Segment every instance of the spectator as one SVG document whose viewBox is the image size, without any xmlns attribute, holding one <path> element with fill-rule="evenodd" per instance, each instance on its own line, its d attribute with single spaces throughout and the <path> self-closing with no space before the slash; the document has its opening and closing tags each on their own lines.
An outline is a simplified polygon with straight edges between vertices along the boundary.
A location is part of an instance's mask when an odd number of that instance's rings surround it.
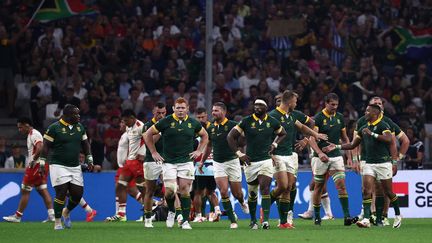
<svg viewBox="0 0 432 243">
<path fill-rule="evenodd" d="M 423 169 L 424 154 L 425 148 L 423 142 L 419 140 L 417 136 L 415 135 L 415 131 L 413 128 L 409 128 L 405 131 L 410 141 L 410 143 L 406 156 L 405 160 L 404 169 Z"/>
<path fill-rule="evenodd" d="M 4 168 L 8 169 L 17 168 L 22 169 L 26 167 L 26 157 L 27 156 L 23 155 L 21 147 L 17 145 L 13 145 L 12 148 L 12 153 L 10 157 L 6 160 Z"/>
<path fill-rule="evenodd" d="M 4 168 L 5 167 L 5 163 L 7 159 L 10 155 L 10 153 L 6 148 L 6 138 L 2 136 L 0 136 L 0 168 Z"/>
</svg>

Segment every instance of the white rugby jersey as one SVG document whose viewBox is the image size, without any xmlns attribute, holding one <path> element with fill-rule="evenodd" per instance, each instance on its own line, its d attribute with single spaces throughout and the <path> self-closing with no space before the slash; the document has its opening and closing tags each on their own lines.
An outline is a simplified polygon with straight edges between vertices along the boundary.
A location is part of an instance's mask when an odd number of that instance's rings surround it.
<svg viewBox="0 0 432 243">
<path fill-rule="evenodd" d="M 35 148 L 36 144 L 44 142 L 43 141 L 43 137 L 39 131 L 35 129 L 31 129 L 29 133 L 28 132 L 27 141 L 28 157 L 27 161 L 26 166 L 28 166 L 28 163 L 32 162 L 34 160 Z"/>
<path fill-rule="evenodd" d="M 124 132 L 121 137 L 118 144 L 117 153 L 117 161 L 118 165 L 120 168 L 123 167 L 128 156 L 129 143 L 128 136 L 126 132 Z"/>
<path fill-rule="evenodd" d="M 128 160 L 133 160 L 137 159 L 137 156 L 140 149 L 144 144 L 144 140 L 142 135 L 143 131 L 144 123 L 138 120 L 137 119 L 135 123 L 132 127 L 128 127 L 126 130 L 129 142 L 129 147 Z"/>
</svg>

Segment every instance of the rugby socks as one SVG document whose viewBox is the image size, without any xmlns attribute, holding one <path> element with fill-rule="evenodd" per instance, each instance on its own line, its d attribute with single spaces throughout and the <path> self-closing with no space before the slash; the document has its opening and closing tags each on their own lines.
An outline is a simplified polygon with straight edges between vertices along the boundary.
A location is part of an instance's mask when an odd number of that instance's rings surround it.
<svg viewBox="0 0 432 243">
<path fill-rule="evenodd" d="M 142 198 L 143 200 L 142 195 L 142 193 L 140 192 L 139 191 L 135 197 L 135 198 L 141 205 L 143 203 Z"/>
<path fill-rule="evenodd" d="M 371 207 L 372 199 L 370 198 L 366 198 L 368 199 L 363 199 L 364 216 L 364 218 L 365 218 L 369 219 L 371 215 Z"/>
<path fill-rule="evenodd" d="M 48 209 L 47 211 L 49 219 L 50 218 L 54 218 L 54 209 L 50 208 L 52 209 Z"/>
<path fill-rule="evenodd" d="M 87 212 L 85 213 L 91 213 L 93 210 L 86 202 L 83 197 L 82 199 L 81 197 L 80 203 L 79 203 L 82 208 Z"/>
<path fill-rule="evenodd" d="M 382 196 L 376 196 L 375 201 L 376 215 L 376 219 L 377 223 L 382 223 L 382 219 L 384 204 L 384 197 Z"/>
<path fill-rule="evenodd" d="M 249 194 L 248 199 L 248 204 L 250 211 L 250 217 L 252 222 L 257 222 L 256 215 L 257 200 L 257 196 L 255 195 L 253 195 L 253 196 Z"/>
<path fill-rule="evenodd" d="M 62 211 L 64 207 L 65 203 L 65 201 L 55 198 L 54 201 L 54 211 L 55 217 L 56 219 L 60 219 L 62 215 Z"/>
<path fill-rule="evenodd" d="M 280 209 L 279 212 L 280 220 L 280 224 L 284 224 L 287 223 L 287 215 L 289 210 L 290 204 L 290 200 L 282 198 L 282 199 L 279 200 Z"/>
<path fill-rule="evenodd" d="M 312 199 L 314 191 L 312 190 L 310 190 L 310 198 L 308 207 L 307 211 L 309 212 L 313 212 L 313 204 L 312 200 L 313 201 Z"/>
<path fill-rule="evenodd" d="M 144 215 L 146 219 L 150 219 L 152 215 L 152 211 L 150 210 L 151 211 L 144 210 Z"/>
<path fill-rule="evenodd" d="M 397 195 L 393 195 L 395 196 L 392 198 L 390 198 L 391 204 L 393 206 L 395 213 L 395 215 L 400 215 L 399 203 Z"/>
<path fill-rule="evenodd" d="M 350 217 L 349 209 L 348 196 L 347 194 L 342 194 L 344 195 L 339 195 L 339 199 L 343 210 L 344 218 Z"/>
<path fill-rule="evenodd" d="M 125 217 L 126 215 L 126 205 L 128 204 L 124 203 L 119 203 L 119 207 L 117 215 L 122 216 L 120 217 Z"/>
<path fill-rule="evenodd" d="M 297 192 L 297 189 L 295 185 L 294 187 L 290 192 L 290 203 L 288 211 L 294 211 L 293 209 L 294 205 Z"/>
<path fill-rule="evenodd" d="M 319 204 L 313 204 L 314 216 L 315 219 L 321 219 L 320 215 L 321 205 Z"/>
<path fill-rule="evenodd" d="M 175 201 L 175 197 L 173 194 L 172 198 L 166 198 L 167 206 L 168 206 L 168 210 L 171 212 L 176 212 L 175 205 L 174 207 Z"/>
<path fill-rule="evenodd" d="M 321 201 L 325 214 L 330 216 L 330 215 L 332 216 L 333 214 L 331 208 L 331 204 L 330 199 L 328 195 L 328 193 L 326 193 L 321 197 Z"/>
<path fill-rule="evenodd" d="M 117 197 L 115 197 L 115 208 L 116 216 L 118 214 L 119 208 L 119 198 Z"/>
<path fill-rule="evenodd" d="M 17 212 L 16 210 L 15 215 L 17 218 L 21 218 L 23 215 L 23 213 L 18 211 Z"/>
<path fill-rule="evenodd" d="M 180 198 L 182 211 L 183 221 L 188 221 L 189 215 L 190 214 L 191 200 L 190 195 L 181 195 L 181 197 Z"/>
<path fill-rule="evenodd" d="M 205 208 L 206 210 L 207 197 L 205 196 L 201 198 L 201 211 L 202 215 L 206 215 L 206 211 Z M 215 212 L 211 210 L 212 208 L 211 202 L 210 204 L 210 212 Z"/>
<path fill-rule="evenodd" d="M 231 223 L 235 223 L 236 221 L 235 217 L 233 213 L 233 210 L 232 205 L 230 201 L 229 197 L 227 198 L 222 198 L 222 204 L 227 215 L 231 222 Z"/>
<path fill-rule="evenodd" d="M 71 197 L 70 196 L 68 202 L 67 206 L 67 210 L 70 212 L 78 205 L 79 205 L 79 201 L 77 200 L 75 200 Z"/>
<path fill-rule="evenodd" d="M 182 208 L 180 207 L 176 207 L 175 210 L 175 218 L 177 218 L 177 216 L 182 214 Z"/>
<path fill-rule="evenodd" d="M 276 201 L 277 202 L 278 201 L 278 197 L 274 196 L 275 193 L 273 189 L 270 193 L 270 197 L 271 201 L 270 203 L 271 205 Z"/>
<path fill-rule="evenodd" d="M 263 210 L 263 222 L 267 222 L 269 221 L 269 217 L 271 202 L 270 195 L 268 194 L 266 195 L 262 195 L 261 206 Z"/>
</svg>

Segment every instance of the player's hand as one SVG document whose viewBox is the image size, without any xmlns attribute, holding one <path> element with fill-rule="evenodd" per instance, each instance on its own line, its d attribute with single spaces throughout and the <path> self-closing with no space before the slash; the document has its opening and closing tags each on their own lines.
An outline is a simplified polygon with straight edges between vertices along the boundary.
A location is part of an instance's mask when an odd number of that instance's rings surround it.
<svg viewBox="0 0 432 243">
<path fill-rule="evenodd" d="M 302 139 L 304 140 L 301 140 L 295 144 L 295 148 L 296 152 L 300 153 L 300 152 L 304 150 L 307 145 L 307 142 L 305 140 L 307 139 Z"/>
<path fill-rule="evenodd" d="M 398 169 L 396 163 L 395 165 L 392 165 L 392 173 L 394 177 L 397 173 L 398 171 Z"/>
<path fill-rule="evenodd" d="M 360 173 L 360 163 L 357 161 L 353 162 L 355 161 L 353 161 L 352 169 L 358 174 Z"/>
<path fill-rule="evenodd" d="M 250 165 L 250 157 L 247 155 L 242 153 L 240 154 L 241 155 L 237 154 L 239 157 L 241 165 L 248 166 Z"/>
<path fill-rule="evenodd" d="M 46 159 L 41 157 L 40 156 L 36 162 L 38 165 L 39 163 L 38 173 L 43 177 L 45 174 L 45 167 Z"/>
<path fill-rule="evenodd" d="M 352 169 L 353 167 L 353 162 L 351 158 L 349 156 L 347 159 L 347 167 Z"/>
<path fill-rule="evenodd" d="M 89 171 L 93 171 L 94 167 L 93 160 L 93 158 L 91 154 L 90 154 L 86 156 L 86 161 L 85 159 L 87 166 L 87 167 Z"/>
<path fill-rule="evenodd" d="M 273 155 L 271 157 L 273 166 L 274 168 L 278 168 L 279 167 L 279 163 L 278 162 Z"/>
<path fill-rule="evenodd" d="M 164 158 L 157 152 L 153 153 L 152 152 L 152 156 L 156 163 L 158 164 L 162 164 L 164 162 Z"/>
<path fill-rule="evenodd" d="M 329 160 L 328 156 L 324 153 L 322 152 L 318 154 L 319 158 L 322 162 L 327 163 Z"/>
<path fill-rule="evenodd" d="M 145 156 L 143 155 L 137 154 L 137 160 L 141 162 L 143 162 L 145 158 Z"/>
<path fill-rule="evenodd" d="M 189 154 L 190 158 L 194 160 L 198 158 L 202 155 L 202 151 L 197 150 L 193 151 L 193 152 Z"/>
<path fill-rule="evenodd" d="M 322 152 L 327 153 L 333 151 L 336 147 L 336 145 L 332 143 L 331 143 L 327 146 L 322 148 Z"/>
<path fill-rule="evenodd" d="M 317 140 L 322 140 L 327 141 L 328 139 L 328 135 L 326 134 L 321 133 L 317 133 L 315 137 Z"/>
<path fill-rule="evenodd" d="M 204 161 L 200 161 L 199 163 L 198 170 L 200 174 L 204 174 L 203 168 L 204 164 Z"/>
<path fill-rule="evenodd" d="M 271 145 L 268 153 L 271 157 L 276 149 L 276 146 L 273 144 L 271 144 Z"/>
<path fill-rule="evenodd" d="M 370 128 L 364 128 L 362 131 L 363 134 L 371 136 L 370 135 L 373 133 L 368 129 Z"/>
<path fill-rule="evenodd" d="M 36 163 L 37 162 L 33 160 L 33 162 L 32 160 L 29 164 L 29 168 L 34 168 L 34 167 Z"/>
</svg>

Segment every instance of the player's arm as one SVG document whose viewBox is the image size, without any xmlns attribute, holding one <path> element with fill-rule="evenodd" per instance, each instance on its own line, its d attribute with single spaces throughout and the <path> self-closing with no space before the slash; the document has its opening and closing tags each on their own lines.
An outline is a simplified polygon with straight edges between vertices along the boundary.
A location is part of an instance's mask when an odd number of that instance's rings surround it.
<svg viewBox="0 0 432 243">
<path fill-rule="evenodd" d="M 202 163 L 207 160 L 208 156 L 211 154 L 212 148 L 212 142 L 210 139 L 207 144 L 202 157 L 200 162 Z"/>
<path fill-rule="evenodd" d="M 399 140 L 400 145 L 398 159 L 401 160 L 404 158 L 408 150 L 410 143 L 410 141 L 406 134 L 402 131 L 397 135 L 397 139 Z"/>
<path fill-rule="evenodd" d="M 273 154 L 274 150 L 277 148 L 279 143 L 285 138 L 287 133 L 286 133 L 285 129 L 281 126 L 279 126 L 275 131 L 276 136 L 272 144 L 271 145 L 269 152 L 269 154 Z"/>
<path fill-rule="evenodd" d="M 295 149 L 298 151 L 302 151 L 309 143 L 309 139 L 306 137 L 304 137 L 304 138 L 295 144 Z M 306 116 L 306 119 L 304 123 L 302 123 L 313 130 L 315 126 L 315 120 L 308 116 Z"/>
<path fill-rule="evenodd" d="M 208 134 L 205 128 L 201 127 L 201 129 L 198 133 L 198 136 L 201 138 L 198 145 L 197 149 L 193 152 L 189 154 L 191 159 L 195 159 L 202 155 L 204 151 L 209 140 L 208 138 Z"/>
<path fill-rule="evenodd" d="M 305 135 L 309 136 L 313 136 L 316 139 L 323 140 L 327 140 L 328 138 L 329 137 L 325 134 L 322 134 L 315 131 L 304 124 L 300 122 L 297 120 L 295 123 L 296 128 L 300 131 Z"/>
<path fill-rule="evenodd" d="M 391 143 L 393 142 L 392 137 L 392 132 L 391 134 L 390 130 L 385 130 L 380 134 L 372 132 L 367 128 L 364 128 L 362 131 L 363 134 L 366 135 L 372 136 L 374 138 L 379 141 L 390 144 Z"/>
<path fill-rule="evenodd" d="M 232 128 L 227 137 L 227 141 L 231 150 L 236 153 L 236 154 L 243 163 L 248 164 L 250 159 L 247 155 L 240 150 L 239 147 L 238 141 L 240 137 L 243 132 L 243 129 L 238 125 L 236 125 L 236 126 Z"/>
<path fill-rule="evenodd" d="M 328 162 L 329 158 L 328 157 L 319 147 L 316 140 L 313 136 L 312 136 L 308 139 L 310 147 L 318 154 L 319 159 L 323 162 Z M 319 132 L 319 129 L 316 125 L 314 129 L 315 132 Z"/>
<path fill-rule="evenodd" d="M 93 159 L 91 151 L 91 146 L 90 144 L 87 136 L 85 132 L 82 137 L 81 143 L 81 147 L 83 152 L 86 157 L 86 160 L 85 160 L 88 166 L 89 171 L 92 171 L 93 169 Z"/>
<path fill-rule="evenodd" d="M 347 136 L 346 127 L 344 127 L 343 129 L 342 127 L 341 134 L 341 138 L 343 143 L 350 143 L 349 137 Z M 349 149 L 347 152 L 346 150 L 347 162 L 348 166 L 351 167 L 352 165 L 352 157 L 351 152 Z"/>
<path fill-rule="evenodd" d="M 155 145 L 154 136 L 155 135 L 159 134 L 159 132 L 157 128 L 153 125 L 144 133 L 144 137 L 145 143 L 150 151 L 154 160 L 159 163 L 163 162 L 164 160 L 162 156 L 160 155 L 156 149 Z"/>
</svg>

